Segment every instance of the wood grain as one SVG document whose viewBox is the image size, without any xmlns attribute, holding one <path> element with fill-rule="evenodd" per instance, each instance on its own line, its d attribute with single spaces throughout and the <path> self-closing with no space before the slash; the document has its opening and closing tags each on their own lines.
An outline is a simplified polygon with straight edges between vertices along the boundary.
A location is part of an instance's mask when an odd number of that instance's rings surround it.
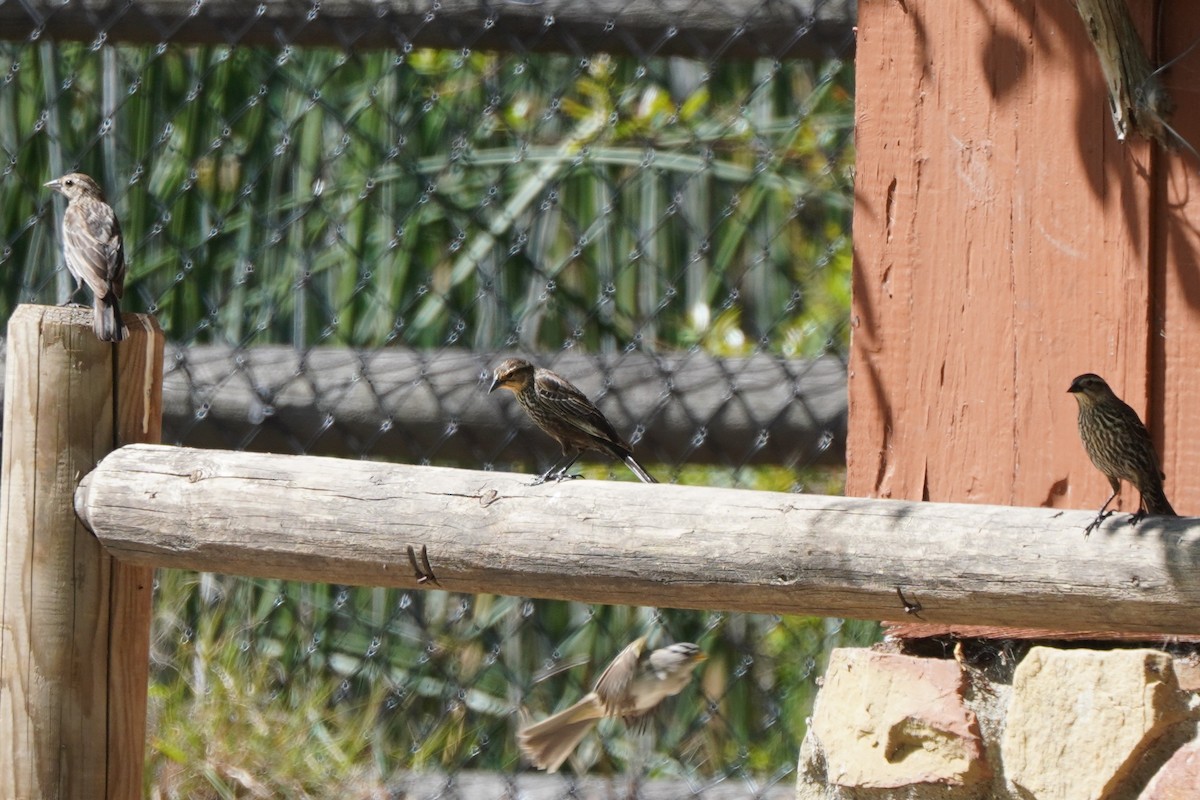
<svg viewBox="0 0 1200 800">
<path fill-rule="evenodd" d="M 3 541 L 0 569 L 3 618 L 0 628 L 0 797 L 133 798 L 141 796 L 152 572 L 148 567 L 117 564 L 75 516 L 71 500 L 78 479 L 119 442 L 156 440 L 160 432 L 162 335 L 152 317 L 125 315 L 130 339 L 116 346 L 97 341 L 91 329 L 91 310 L 20 305 L 9 320 L 0 513 Z M 114 415 L 113 373 L 120 387 Z"/>
<path fill-rule="evenodd" d="M 433 571 L 444 589 L 608 603 L 882 619 L 903 617 L 896 586 L 922 605 L 925 622 L 1041 628 L 1072 627 L 1113 631 L 1196 632 L 1200 597 L 1200 526 L 1187 519 L 1153 519 L 1133 528 L 1115 517 L 1085 540 L 1082 532 L 1093 513 L 960 504 L 914 503 L 611 481 L 574 481 L 531 488 L 525 475 L 326 459 L 136 445 L 113 452 L 79 485 L 75 507 L 114 555 L 130 563 L 317 582 L 414 588 L 419 586 L 406 549 L 427 547 Z"/>
<path fill-rule="evenodd" d="M 1073 377 L 1086 371 L 1101 374 L 1147 421 L 1167 462 L 1167 493 L 1181 512 L 1196 512 L 1195 460 L 1174 461 L 1174 448 L 1200 438 L 1200 427 L 1174 417 L 1173 400 L 1158 391 L 1162 349 L 1176 350 L 1158 317 L 1164 275 L 1183 272 L 1195 284 L 1195 264 L 1156 262 L 1164 254 L 1154 238 L 1156 147 L 1139 138 L 1118 144 L 1111 123 L 1105 83 L 1086 29 L 1070 2 L 944 3 L 931 0 L 862 0 L 860 7 L 857 85 L 855 246 L 847 493 L 858 496 L 1097 509 L 1109 492 L 1078 441 L 1075 401 L 1065 392 Z M 1200 330 L 1193 290 L 1185 306 L 1168 298 L 1166 329 Z M 1166 383 L 1200 385 L 1200 362 L 1166 364 L 1182 371 Z M 1153 2 L 1132 0 L 1133 20 L 1142 31 L 1153 30 Z M 1195 200 L 1176 213 L 1196 222 Z M 1137 496 L 1126 491 L 1122 508 L 1134 508 Z"/>
<path fill-rule="evenodd" d="M 1090 40 L 1095 47 L 1098 60 L 1108 88 L 1108 99 L 1117 141 L 1124 141 L 1131 130 L 1166 146 L 1169 142 L 1164 125 L 1174 106 L 1151 66 L 1141 39 L 1131 17 L 1126 0 L 1074 0 Z"/>
<path fill-rule="evenodd" d="M 1200 634 L 1148 634 L 1141 632 L 1130 632 L 1120 633 L 1108 630 L 1059 630 L 961 625 L 936 625 L 920 622 L 883 622 L 884 635 L 890 639 L 904 640 L 907 644 L 920 639 L 995 641 L 1023 640 L 1027 642 L 1103 642 L 1110 647 L 1117 643 L 1133 643 L 1162 648 L 1178 645 L 1200 644 Z"/>
<path fill-rule="evenodd" d="M 1177 511 L 1200 512 L 1200 426 L 1197 422 L 1200 405 L 1200 266 L 1200 161 L 1180 148 L 1160 153 L 1159 193 L 1153 222 L 1158 263 L 1152 277 L 1155 301 L 1149 321 L 1153 344 L 1154 378 L 1150 388 L 1150 396 L 1159 400 L 1149 423 L 1164 462 L 1167 493 Z M 1164 63 L 1182 57 L 1162 74 L 1170 94 L 1180 101 L 1170 122 L 1176 131 L 1194 146 L 1200 145 L 1200 103 L 1194 101 L 1200 71 L 1200 48 L 1190 49 L 1200 37 L 1200 4 L 1163 4 L 1162 47 L 1157 60 Z"/>
</svg>

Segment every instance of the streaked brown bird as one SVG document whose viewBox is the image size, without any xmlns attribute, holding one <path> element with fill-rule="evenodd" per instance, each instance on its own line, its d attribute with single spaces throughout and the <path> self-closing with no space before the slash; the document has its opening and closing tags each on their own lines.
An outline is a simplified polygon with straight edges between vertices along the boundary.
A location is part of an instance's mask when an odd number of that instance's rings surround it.
<svg viewBox="0 0 1200 800">
<path fill-rule="evenodd" d="M 1140 495 L 1139 506 L 1129 523 L 1135 524 L 1146 515 L 1177 516 L 1164 493 L 1162 481 L 1164 477 L 1149 433 L 1135 411 L 1115 395 L 1107 383 L 1097 375 L 1089 373 L 1075 377 L 1068 390 L 1076 399 L 1079 407 L 1078 424 L 1082 441 L 1093 464 L 1108 478 L 1112 491 L 1093 522 L 1084 530 L 1087 535 L 1112 513 L 1105 510 L 1119 492 L 1121 479 L 1137 487 Z"/>
<path fill-rule="evenodd" d="M 114 211 L 106 201 L 101 187 L 90 177 L 81 173 L 71 173 L 44 184 L 67 198 L 68 203 L 62 222 L 63 251 L 67 269 L 76 281 L 76 293 L 85 282 L 93 294 L 93 326 L 96 336 L 103 341 L 119 341 L 126 337 L 126 329 L 120 316 L 119 301 L 123 294 L 126 266 L 120 226 Z"/>
<path fill-rule="evenodd" d="M 624 648 L 604 670 L 592 691 L 572 706 L 541 721 L 524 727 L 518 733 L 518 744 L 522 753 L 533 765 L 550 773 L 556 772 L 598 720 L 604 717 L 622 717 L 627 725 L 641 727 L 649 722 L 649 715 L 665 698 L 678 694 L 691 682 L 693 669 L 707 657 L 694 643 L 679 643 L 645 654 L 646 637 L 642 636 Z"/>
<path fill-rule="evenodd" d="M 630 446 L 618 435 L 610 423 L 588 398 L 570 382 L 552 371 L 537 367 L 523 359 L 509 358 L 496 367 L 489 393 L 501 387 L 512 391 L 520 405 L 534 423 L 558 442 L 567 461 L 556 471 L 557 463 L 535 480 L 533 485 L 538 485 L 551 478 L 562 480 L 567 477 L 567 471 L 584 451 L 591 450 L 607 454 L 624 462 L 639 479 L 648 483 L 658 483 L 633 457 Z"/>
</svg>

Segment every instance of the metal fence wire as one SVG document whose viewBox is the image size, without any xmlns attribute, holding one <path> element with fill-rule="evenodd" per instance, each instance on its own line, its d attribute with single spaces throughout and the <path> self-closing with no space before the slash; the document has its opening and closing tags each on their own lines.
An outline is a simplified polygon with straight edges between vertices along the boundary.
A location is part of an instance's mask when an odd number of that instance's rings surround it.
<svg viewBox="0 0 1200 800">
<path fill-rule="evenodd" d="M 728 3 L 656 0 L 619 6 L 511 0 L 494 6 L 381 4 L 127 4 L 99 10 L 45 3 L 0 4 L 0 188 L 0 304 L 65 301 L 71 296 L 57 228 L 62 209 L 42 184 L 75 169 L 97 178 L 122 222 L 129 267 L 123 310 L 154 313 L 168 336 L 165 442 L 183 445 L 317 454 L 535 472 L 558 457 L 557 445 L 529 424 L 510 397 L 486 394 L 491 368 L 515 353 L 566 375 L 591 396 L 661 481 L 792 491 L 839 492 L 842 485 L 851 247 L 853 3 Z M 874 641 L 877 625 L 832 620 L 597 606 L 493 596 L 344 587 L 164 571 L 157 577 L 146 793 L 153 797 L 791 797 L 796 758 L 820 668 L 830 647 Z M 623 645 L 646 633 L 654 645 L 696 641 L 709 658 L 645 732 L 605 720 L 556 776 L 536 774 L 517 754 L 515 730 L 579 698 Z M 619 463 L 584 462 L 587 478 L 632 479 Z"/>
</svg>

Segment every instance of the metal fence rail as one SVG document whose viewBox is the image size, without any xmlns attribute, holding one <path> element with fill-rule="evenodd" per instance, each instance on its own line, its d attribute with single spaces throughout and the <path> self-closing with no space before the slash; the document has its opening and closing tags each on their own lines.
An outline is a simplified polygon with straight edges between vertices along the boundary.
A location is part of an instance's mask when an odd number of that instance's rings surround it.
<svg viewBox="0 0 1200 800">
<path fill-rule="evenodd" d="M 74 40 L 88 42 L 118 41 L 149 44 L 171 41 L 213 45 L 329 47 L 344 49 L 429 47 L 455 50 L 546 51 L 573 53 L 604 52 L 630 54 L 642 59 L 673 54 L 701 60 L 734 57 L 798 58 L 848 57 L 847 43 L 857 13 L 855 0 L 790 0 L 786 2 L 760 2 L 756 0 L 514 0 L 483 4 L 469 0 L 382 0 L 326 0 L 322 3 L 272 2 L 250 7 L 239 0 L 207 0 L 200 14 L 192 0 L 157 0 L 153 3 L 93 0 L 85 5 L 29 0 L 18 4 L 0 4 L 0 37 L 13 40 Z"/>
</svg>

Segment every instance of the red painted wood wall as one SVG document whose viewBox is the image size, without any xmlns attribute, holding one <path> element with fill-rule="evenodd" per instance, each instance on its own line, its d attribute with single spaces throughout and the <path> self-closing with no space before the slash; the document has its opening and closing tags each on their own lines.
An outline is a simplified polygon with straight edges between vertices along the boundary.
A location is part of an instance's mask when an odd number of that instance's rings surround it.
<svg viewBox="0 0 1200 800">
<path fill-rule="evenodd" d="M 1076 433 L 1076 403 L 1065 391 L 1075 374 L 1098 372 L 1146 419 L 1164 463 L 1167 493 L 1180 513 L 1200 515 L 1200 163 L 1181 151 L 1166 151 L 1137 137 L 1116 141 L 1099 63 L 1071 0 L 859 0 L 857 60 L 857 158 L 848 489 L 849 495 L 1093 509 L 1108 496 L 1107 482 L 1090 464 Z M 1153 64 L 1167 62 L 1200 38 L 1200 4 L 1181 0 L 1128 0 Z M 1171 125 L 1200 148 L 1200 46 L 1162 75 L 1177 107 Z M 1122 509 L 1136 508 L 1136 492 L 1125 490 Z"/>
</svg>

